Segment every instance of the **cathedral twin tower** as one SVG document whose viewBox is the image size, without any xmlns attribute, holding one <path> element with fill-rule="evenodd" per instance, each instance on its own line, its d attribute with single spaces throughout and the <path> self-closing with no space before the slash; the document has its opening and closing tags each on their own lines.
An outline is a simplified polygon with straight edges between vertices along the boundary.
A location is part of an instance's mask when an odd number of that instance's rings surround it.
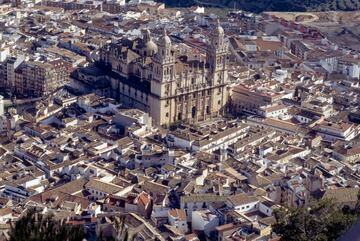
<svg viewBox="0 0 360 241">
<path fill-rule="evenodd" d="M 143 37 L 133 40 L 123 39 L 116 43 L 109 44 L 102 48 L 100 55 L 102 63 L 111 68 L 110 72 L 112 95 L 128 106 L 139 108 L 149 113 L 156 125 L 168 125 L 175 122 L 182 121 L 195 122 L 213 118 L 219 115 L 223 112 L 227 102 L 227 86 L 228 82 L 227 67 L 228 46 L 225 42 L 224 30 L 218 21 L 215 31 L 211 35 L 206 51 L 191 44 L 180 44 L 174 45 L 165 29 L 155 45 L 148 29 L 143 32 Z M 200 55 L 191 54 L 200 51 Z M 185 48 L 187 54 L 183 54 Z"/>
</svg>

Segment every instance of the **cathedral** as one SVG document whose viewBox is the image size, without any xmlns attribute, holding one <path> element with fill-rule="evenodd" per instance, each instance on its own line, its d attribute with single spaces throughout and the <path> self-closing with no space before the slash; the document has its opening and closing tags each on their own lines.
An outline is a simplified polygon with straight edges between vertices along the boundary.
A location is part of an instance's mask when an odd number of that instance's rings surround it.
<svg viewBox="0 0 360 241">
<path fill-rule="evenodd" d="M 156 43 L 152 38 L 149 30 L 144 30 L 141 38 L 133 40 L 123 39 L 117 43 L 108 44 L 101 49 L 100 56 L 100 63 L 108 69 L 111 86 L 111 96 L 119 100 L 126 105 L 141 109 L 149 113 L 155 125 L 167 125 L 180 121 L 195 122 L 210 119 L 222 114 L 227 102 L 227 93 L 228 75 L 227 71 L 228 61 L 228 46 L 224 38 L 224 31 L 219 22 L 211 35 L 206 48 L 201 48 L 186 46 L 190 48 L 197 48 L 193 50 L 201 53 L 195 57 L 181 52 L 172 41 L 165 29 Z"/>
</svg>

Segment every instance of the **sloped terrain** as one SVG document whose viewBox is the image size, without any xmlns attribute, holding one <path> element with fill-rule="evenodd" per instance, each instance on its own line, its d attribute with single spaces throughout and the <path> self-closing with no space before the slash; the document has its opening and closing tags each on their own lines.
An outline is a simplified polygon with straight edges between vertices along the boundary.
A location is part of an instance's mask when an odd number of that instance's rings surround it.
<svg viewBox="0 0 360 241">
<path fill-rule="evenodd" d="M 340 45 L 356 50 L 360 50 L 360 11 L 344 12 L 346 11 L 329 11 L 325 12 L 313 12 L 309 13 L 299 12 L 269 12 L 267 13 L 291 21 L 295 21 L 304 25 L 313 27 L 319 29 L 322 33 L 326 35 L 329 40 Z"/>
<path fill-rule="evenodd" d="M 160 0 L 158 1 L 163 2 L 170 6 L 177 7 L 185 7 L 190 6 L 196 4 L 221 7 L 237 8 L 242 9 L 248 11 L 256 12 L 269 11 L 317 11 L 342 10 L 347 11 L 360 9 L 360 0 Z"/>
</svg>

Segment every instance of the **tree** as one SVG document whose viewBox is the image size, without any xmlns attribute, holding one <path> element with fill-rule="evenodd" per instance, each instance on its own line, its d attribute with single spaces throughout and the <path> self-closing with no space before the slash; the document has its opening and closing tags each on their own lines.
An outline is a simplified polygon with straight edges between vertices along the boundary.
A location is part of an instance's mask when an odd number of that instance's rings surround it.
<svg viewBox="0 0 360 241">
<path fill-rule="evenodd" d="M 340 208 L 334 204 L 331 200 L 320 200 L 312 203 L 307 207 L 303 207 L 295 209 L 293 208 L 288 209 L 282 208 L 275 211 L 276 224 L 273 227 L 274 232 L 281 236 L 282 240 L 291 241 L 335 241 L 357 220 L 358 214 L 356 211 L 346 207 Z"/>
<path fill-rule="evenodd" d="M 9 235 L 11 241 L 77 241 L 81 240 L 85 237 L 85 233 L 83 227 L 78 225 L 78 226 L 63 223 L 54 219 L 52 215 L 44 215 L 40 213 L 35 211 L 35 209 L 31 209 L 13 225 L 12 223 Z"/>
<path fill-rule="evenodd" d="M 140 231 L 144 228 L 144 224 L 137 226 L 139 227 L 133 228 L 126 225 L 126 217 L 127 216 L 123 215 L 119 217 L 116 216 L 114 217 L 113 226 L 115 230 L 115 237 L 106 237 L 105 238 L 103 234 L 100 234 L 100 236 L 97 241 L 132 241 L 137 240 L 137 236 Z"/>
</svg>

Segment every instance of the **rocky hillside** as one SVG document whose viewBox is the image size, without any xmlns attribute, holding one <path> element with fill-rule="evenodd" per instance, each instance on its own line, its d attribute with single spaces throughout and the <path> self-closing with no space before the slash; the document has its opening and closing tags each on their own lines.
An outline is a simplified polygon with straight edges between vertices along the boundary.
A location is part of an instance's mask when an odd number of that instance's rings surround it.
<svg viewBox="0 0 360 241">
<path fill-rule="evenodd" d="M 179 7 L 185 7 L 190 6 L 195 4 L 200 5 L 204 5 L 222 7 L 227 7 L 231 8 L 236 7 L 248 11 L 256 12 L 269 11 L 318 11 L 341 10 L 348 11 L 360 9 L 360 0 L 157 0 L 163 2 L 170 6 Z"/>
</svg>

